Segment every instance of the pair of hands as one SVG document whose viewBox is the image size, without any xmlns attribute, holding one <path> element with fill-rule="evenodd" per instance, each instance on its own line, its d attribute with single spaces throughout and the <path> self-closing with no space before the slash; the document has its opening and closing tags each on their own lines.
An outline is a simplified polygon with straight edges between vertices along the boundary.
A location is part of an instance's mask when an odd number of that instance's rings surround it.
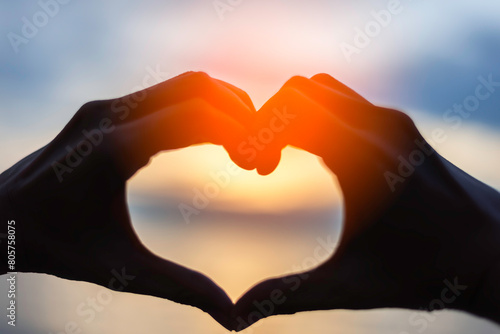
<svg viewBox="0 0 500 334">
<path fill-rule="evenodd" d="M 160 297 L 200 308 L 229 330 L 242 330 L 264 317 L 310 310 L 377 308 L 381 307 L 428 308 L 431 301 L 442 297 L 444 306 L 485 315 L 482 293 L 485 278 L 498 254 L 500 202 L 498 193 L 464 173 L 437 154 L 424 140 L 409 117 L 397 111 L 375 106 L 329 75 L 319 74 L 309 78 L 293 77 L 257 112 L 247 94 L 238 88 L 202 73 L 189 72 L 142 91 L 114 100 L 90 102 L 84 105 L 56 138 L 0 175 L 0 206 L 23 221 L 17 227 L 17 270 L 23 272 L 48 273 L 62 278 L 91 282 L 117 290 Z M 126 201 L 126 182 L 157 153 L 202 143 L 211 143 L 224 146 L 233 161 L 244 169 L 256 169 L 263 175 L 271 173 L 279 163 L 281 150 L 288 145 L 303 149 L 322 158 L 326 165 L 337 177 L 343 192 L 345 209 L 344 231 L 338 249 L 330 259 L 312 271 L 265 281 L 253 287 L 234 305 L 223 290 L 204 275 L 158 257 L 141 244 L 132 227 Z"/>
</svg>

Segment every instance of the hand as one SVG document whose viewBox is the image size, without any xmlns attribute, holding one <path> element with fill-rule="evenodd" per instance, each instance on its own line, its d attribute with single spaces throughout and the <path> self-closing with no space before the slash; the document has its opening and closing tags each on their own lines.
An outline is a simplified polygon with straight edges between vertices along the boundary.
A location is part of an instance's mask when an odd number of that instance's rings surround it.
<svg viewBox="0 0 500 334">
<path fill-rule="evenodd" d="M 160 151 L 176 149 L 202 143 L 212 143 L 224 146 L 232 158 L 242 166 L 249 165 L 238 154 L 234 144 L 247 137 L 246 125 L 254 119 L 254 108 L 246 93 L 224 82 L 213 79 L 203 73 L 187 73 L 143 91 L 115 100 L 91 102 L 83 106 L 64 129 L 51 143 L 24 159 L 0 176 L 0 206 L 6 207 L 6 199 L 10 196 L 15 214 L 19 218 L 16 226 L 17 258 L 17 271 L 44 273 L 67 279 L 91 282 L 116 290 L 155 296 L 197 307 L 208 313 L 226 328 L 230 327 L 229 315 L 233 304 L 223 290 L 205 276 L 159 257 L 149 251 L 138 239 L 131 224 L 126 201 L 126 181 Z M 3 265 L 1 274 L 8 272 Z"/>
<path fill-rule="evenodd" d="M 422 137 L 409 117 L 400 112 L 375 106 L 350 89 L 326 74 L 320 74 L 309 79 L 298 77 L 292 78 L 257 113 L 258 120 L 256 129 L 271 128 L 277 113 L 286 113 L 290 124 L 274 132 L 274 140 L 261 146 L 256 167 L 261 174 L 268 174 L 278 165 L 282 148 L 292 145 L 319 156 L 336 176 L 343 192 L 345 209 L 343 234 L 335 254 L 327 261 L 311 271 L 265 281 L 253 287 L 236 303 L 234 312 L 235 328 L 239 331 L 266 317 L 279 314 L 291 314 L 302 311 L 337 309 L 366 309 L 386 307 L 396 307 L 416 309 L 455 308 L 480 314 L 476 295 L 481 292 L 482 284 L 500 253 L 500 198 L 499 193 L 469 176 L 437 154 Z"/>
</svg>

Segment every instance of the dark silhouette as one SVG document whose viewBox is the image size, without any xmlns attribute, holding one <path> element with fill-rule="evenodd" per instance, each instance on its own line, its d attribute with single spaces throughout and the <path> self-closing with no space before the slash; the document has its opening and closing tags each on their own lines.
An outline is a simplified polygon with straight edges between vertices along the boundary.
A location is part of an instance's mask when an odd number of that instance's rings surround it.
<svg viewBox="0 0 500 334">
<path fill-rule="evenodd" d="M 411 308 L 452 308 L 466 311 L 500 323 L 500 291 L 498 287 L 500 251 L 500 194 L 462 171 L 443 158 L 426 143 L 409 117 L 400 112 L 375 106 L 327 74 L 320 74 L 311 78 L 293 77 L 256 113 L 249 96 L 240 89 L 202 73 L 189 72 L 143 91 L 115 100 L 91 102 L 83 106 L 59 135 L 50 143 L 0 175 L 0 205 L 2 222 L 17 218 L 17 271 L 45 273 L 68 279 L 85 281 L 117 289 L 110 282 L 110 272 L 117 271 L 134 278 L 118 290 L 155 296 L 200 308 L 228 329 L 241 330 L 268 316 L 314 310 L 392 307 Z M 330 259 L 312 271 L 265 281 L 252 288 L 234 305 L 221 288 L 203 275 L 158 257 L 141 244 L 131 225 L 126 202 L 126 181 L 160 151 L 181 148 L 202 143 L 212 143 L 224 146 L 235 163 L 246 169 L 256 169 L 263 175 L 271 173 L 279 163 L 281 150 L 289 144 L 321 157 L 338 179 L 343 192 L 345 207 L 344 230 L 339 247 Z M 269 128 L 273 139 L 257 145 L 256 154 L 251 154 L 241 145 L 257 132 Z M 1 275 L 8 271 L 5 257 L 1 257 Z M 283 123 L 276 125 L 277 109 Z M 437 307 L 428 304 L 438 298 Z"/>
<path fill-rule="evenodd" d="M 264 317 L 279 314 L 290 314 L 302 311 L 337 309 L 366 309 L 392 307 L 416 309 L 425 308 L 452 308 L 476 314 L 500 323 L 500 290 L 498 286 L 500 251 L 500 193 L 468 175 L 443 158 L 426 143 L 409 117 L 401 112 L 375 106 L 329 75 L 319 74 L 310 79 L 299 77 L 292 78 L 258 112 L 259 125 L 268 124 L 274 110 L 286 108 L 295 118 L 262 153 L 257 168 L 264 173 L 269 173 L 278 165 L 281 149 L 287 145 L 292 145 L 319 156 L 338 179 L 344 197 L 345 213 L 344 228 L 339 247 L 328 261 L 309 272 L 265 281 L 250 289 L 236 304 L 233 315 L 236 321 L 235 328 L 241 330 Z"/>
<path fill-rule="evenodd" d="M 126 282 L 123 291 L 156 296 L 184 304 L 195 306 L 208 313 L 228 329 L 231 325 L 229 315 L 233 304 L 224 291 L 205 276 L 152 254 L 140 241 L 132 228 L 126 201 L 126 181 L 139 169 L 148 163 L 150 157 L 163 150 L 169 150 L 206 142 L 224 145 L 235 161 L 239 161 L 234 144 L 246 138 L 244 124 L 248 124 L 254 114 L 254 108 L 246 94 L 231 85 L 211 78 L 203 73 L 187 73 L 140 92 L 116 100 L 92 102 L 84 105 L 63 130 L 51 143 L 21 161 L 0 176 L 1 192 L 1 222 L 16 218 L 17 271 L 51 274 L 63 278 L 90 282 L 114 289 L 120 284 L 110 284 L 113 270 L 135 278 Z M 7 273 L 7 242 L 2 242 L 1 273 Z M 1 232 L 6 233 L 7 225 L 3 223 Z M 89 151 L 93 152 L 80 160 Z"/>
</svg>

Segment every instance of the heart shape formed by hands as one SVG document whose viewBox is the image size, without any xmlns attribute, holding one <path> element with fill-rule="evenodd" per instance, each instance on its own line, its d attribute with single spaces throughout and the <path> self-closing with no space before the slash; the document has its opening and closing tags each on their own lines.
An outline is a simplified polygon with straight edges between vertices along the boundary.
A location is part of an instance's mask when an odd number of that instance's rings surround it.
<svg viewBox="0 0 500 334">
<path fill-rule="evenodd" d="M 450 229 L 454 225 L 439 212 L 439 199 L 445 197 L 459 204 L 463 200 L 455 191 L 451 177 L 460 173 L 431 149 L 420 134 L 409 117 L 398 111 L 375 106 L 359 95 L 327 74 L 291 78 L 257 113 L 247 94 L 238 88 L 202 73 L 189 72 L 147 89 L 118 99 L 85 104 L 60 134 L 49 144 L 20 162 L 0 178 L 7 190 L 1 192 L 5 210 L 22 214 L 24 224 L 18 228 L 18 243 L 25 246 L 18 253 L 18 271 L 46 273 L 69 279 L 93 282 L 116 290 L 156 296 L 200 308 L 228 329 L 240 331 L 267 316 L 311 310 L 399 307 L 420 308 L 443 290 L 443 278 L 459 278 L 473 287 L 487 262 L 474 260 L 477 271 L 460 270 L 464 252 L 463 247 L 437 236 L 439 231 Z M 205 276 L 152 254 L 138 239 L 132 227 L 126 202 L 126 181 L 159 152 L 202 143 L 223 145 L 234 162 L 244 169 L 256 169 L 262 176 L 271 173 L 279 163 L 282 149 L 290 144 L 320 157 L 337 177 L 343 193 L 345 206 L 344 230 L 338 250 L 328 261 L 311 271 L 265 281 L 253 287 L 234 305 L 224 291 Z M 117 287 L 110 273 L 135 278 Z M 463 241 L 481 227 L 476 225 L 460 232 Z M 470 298 L 468 289 L 454 307 L 464 307 Z M 475 211 L 461 211 L 459 219 L 473 219 Z M 422 216 L 430 217 L 432 212 L 431 224 L 422 224 Z M 432 184 L 442 184 L 444 190 L 436 192 Z M 47 195 L 40 198 L 40 188 Z"/>
</svg>

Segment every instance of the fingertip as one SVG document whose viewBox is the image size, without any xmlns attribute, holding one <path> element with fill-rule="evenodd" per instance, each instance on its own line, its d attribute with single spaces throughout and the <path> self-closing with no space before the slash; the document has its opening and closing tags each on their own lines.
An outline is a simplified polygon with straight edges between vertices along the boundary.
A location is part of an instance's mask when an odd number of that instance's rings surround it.
<svg viewBox="0 0 500 334">
<path fill-rule="evenodd" d="M 245 170 L 250 171 L 256 169 L 255 163 L 253 161 L 249 161 L 244 157 L 237 153 L 233 153 L 229 150 L 226 147 L 226 151 L 228 151 L 228 154 L 231 160 L 239 167 Z"/>
<path fill-rule="evenodd" d="M 271 174 L 278 166 L 281 159 L 281 148 L 277 147 L 273 147 L 261 152 L 258 159 L 257 170 L 258 174 L 263 176 Z"/>
<path fill-rule="evenodd" d="M 233 331 L 235 327 L 234 326 L 234 322 L 230 314 L 230 312 L 226 313 L 215 310 L 210 310 L 206 312 L 216 321 L 222 326 L 229 331 Z"/>
<path fill-rule="evenodd" d="M 231 160 L 239 167 L 243 169 L 248 171 L 256 169 L 256 163 L 255 159 L 248 159 L 248 156 L 243 153 L 239 148 L 240 147 L 236 143 L 245 142 L 242 140 L 236 140 L 222 145 L 228 154 Z"/>
<path fill-rule="evenodd" d="M 266 176 L 270 174 L 277 168 L 277 164 L 273 165 L 265 164 L 267 165 L 263 165 L 259 166 L 256 168 L 259 175 L 264 176 Z"/>
</svg>

